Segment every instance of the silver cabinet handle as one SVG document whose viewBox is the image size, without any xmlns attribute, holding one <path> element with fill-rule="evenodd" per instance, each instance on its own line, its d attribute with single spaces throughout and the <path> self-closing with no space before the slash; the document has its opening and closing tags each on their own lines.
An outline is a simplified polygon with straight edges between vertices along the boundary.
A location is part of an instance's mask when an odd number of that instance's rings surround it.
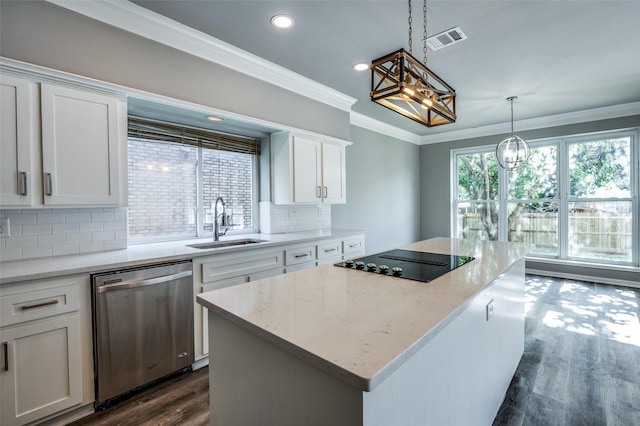
<svg viewBox="0 0 640 426">
<path fill-rule="evenodd" d="M 45 173 L 45 180 L 44 184 L 45 188 L 45 195 L 50 196 L 52 195 L 52 174 L 50 173 Z"/>
<path fill-rule="evenodd" d="M 27 194 L 27 172 L 18 172 L 18 189 L 19 195 L 24 196 L 28 195 Z"/>
<path fill-rule="evenodd" d="M 192 276 L 192 271 L 185 271 L 179 273 L 142 280 L 137 280 L 118 282 L 118 283 L 102 285 L 97 287 L 97 292 L 100 293 L 145 286 L 154 285 L 166 282 L 171 281 L 190 276 Z"/>
<path fill-rule="evenodd" d="M 309 254 L 307 253 L 303 253 L 305 254 L 300 254 L 293 256 L 296 258 L 301 258 L 309 256 Z"/>
<path fill-rule="evenodd" d="M 360 243 L 353 243 L 355 244 L 351 244 L 350 243 L 349 248 L 359 247 L 360 245 Z"/>
<path fill-rule="evenodd" d="M 327 198 L 328 196 L 328 191 L 327 186 L 324 186 L 324 193 L 323 198 Z"/>
<path fill-rule="evenodd" d="M 322 198 L 322 195 L 321 190 L 322 192 L 321 186 L 317 186 L 316 193 L 316 197 L 318 198 Z"/>
<path fill-rule="evenodd" d="M 30 305 L 22 305 L 20 309 L 23 310 L 27 310 L 46 306 L 58 304 L 60 302 L 56 299 L 48 301 L 45 302 L 37 303 Z"/>
<path fill-rule="evenodd" d="M 3 371 L 7 372 L 8 370 L 9 372 L 8 353 L 8 341 L 7 343 L 6 341 L 2 343 L 3 347 L 3 352 L 4 362 Z"/>
<path fill-rule="evenodd" d="M 336 248 L 332 248 L 330 249 L 324 249 L 324 252 L 327 253 L 332 252 L 337 250 Z"/>
</svg>

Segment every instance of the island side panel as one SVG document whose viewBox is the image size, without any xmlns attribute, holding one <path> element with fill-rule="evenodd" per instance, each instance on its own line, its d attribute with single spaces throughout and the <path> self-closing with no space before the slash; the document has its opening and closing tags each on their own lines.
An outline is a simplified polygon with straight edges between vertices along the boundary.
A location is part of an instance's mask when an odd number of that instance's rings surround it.
<svg viewBox="0 0 640 426">
<path fill-rule="evenodd" d="M 302 361 L 252 333 L 209 311 L 209 369 L 211 425 L 216 426 L 251 426 L 255 425 L 268 426 L 315 426 L 351 426 L 363 424 L 361 391 Z"/>
<path fill-rule="evenodd" d="M 524 350 L 524 258 L 515 263 L 475 297 L 470 306 L 402 366 L 370 392 L 364 392 L 364 425 L 369 426 L 401 425 L 406 426 L 445 425 L 488 425 L 492 423 L 499 408 Z M 494 315 L 487 321 L 486 306 L 493 299 Z"/>
</svg>

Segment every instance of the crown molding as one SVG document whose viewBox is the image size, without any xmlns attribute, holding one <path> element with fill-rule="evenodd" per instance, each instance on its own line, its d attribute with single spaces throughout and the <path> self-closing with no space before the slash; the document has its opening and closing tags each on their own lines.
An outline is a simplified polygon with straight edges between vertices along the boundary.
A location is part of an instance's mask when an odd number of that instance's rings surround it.
<svg viewBox="0 0 640 426">
<path fill-rule="evenodd" d="M 350 113 L 350 124 L 361 127 L 411 143 L 419 145 L 438 143 L 509 133 L 511 122 L 421 136 L 350 110 L 356 99 L 241 49 L 125 0 L 45 0 L 51 3 L 107 24 L 224 66 L 317 101 Z M 640 102 L 625 104 L 517 121 L 514 122 L 519 131 L 523 131 L 609 119 L 640 114 Z"/>
<path fill-rule="evenodd" d="M 634 102 L 625 104 L 611 106 L 567 113 L 522 120 L 514 121 L 515 126 L 519 132 L 544 128 L 588 122 L 622 117 L 636 115 L 640 114 L 640 102 Z M 427 135 L 420 137 L 420 145 L 453 141 L 486 136 L 490 136 L 509 132 L 511 128 L 511 122 L 494 125 L 465 129 L 432 135 Z"/>
<path fill-rule="evenodd" d="M 421 137 L 418 135 L 408 131 L 398 128 L 357 112 L 351 111 L 350 116 L 350 124 L 359 127 L 405 141 L 413 144 L 420 145 L 421 143 Z"/>
<path fill-rule="evenodd" d="M 134 34 L 180 50 L 211 62 L 216 63 L 258 79 L 347 112 L 357 100 L 345 94 L 227 43 L 125 0 L 47 0 L 48 2 Z"/>
</svg>

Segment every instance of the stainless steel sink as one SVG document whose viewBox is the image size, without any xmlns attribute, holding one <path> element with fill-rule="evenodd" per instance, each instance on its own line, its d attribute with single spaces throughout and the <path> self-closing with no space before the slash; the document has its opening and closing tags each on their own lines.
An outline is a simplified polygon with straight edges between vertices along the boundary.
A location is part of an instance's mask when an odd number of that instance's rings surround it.
<svg viewBox="0 0 640 426">
<path fill-rule="evenodd" d="M 253 239 L 241 239 L 237 240 L 221 241 L 206 242 L 208 243 L 190 244 L 186 246 L 198 249 L 211 249 L 228 247 L 248 245 L 265 242 L 267 242 L 263 240 Z"/>
</svg>

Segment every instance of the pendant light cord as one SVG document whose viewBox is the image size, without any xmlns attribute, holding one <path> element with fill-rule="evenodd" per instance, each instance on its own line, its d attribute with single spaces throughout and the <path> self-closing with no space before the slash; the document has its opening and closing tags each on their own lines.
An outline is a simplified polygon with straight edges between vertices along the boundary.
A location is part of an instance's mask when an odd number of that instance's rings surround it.
<svg viewBox="0 0 640 426">
<path fill-rule="evenodd" d="M 423 5 L 423 48 L 424 62 L 425 68 L 427 65 L 427 5 L 426 0 L 424 0 Z"/>
<path fill-rule="evenodd" d="M 409 26 L 408 39 L 408 46 L 409 54 L 412 55 L 412 7 L 411 0 L 408 0 L 408 22 Z"/>
</svg>

